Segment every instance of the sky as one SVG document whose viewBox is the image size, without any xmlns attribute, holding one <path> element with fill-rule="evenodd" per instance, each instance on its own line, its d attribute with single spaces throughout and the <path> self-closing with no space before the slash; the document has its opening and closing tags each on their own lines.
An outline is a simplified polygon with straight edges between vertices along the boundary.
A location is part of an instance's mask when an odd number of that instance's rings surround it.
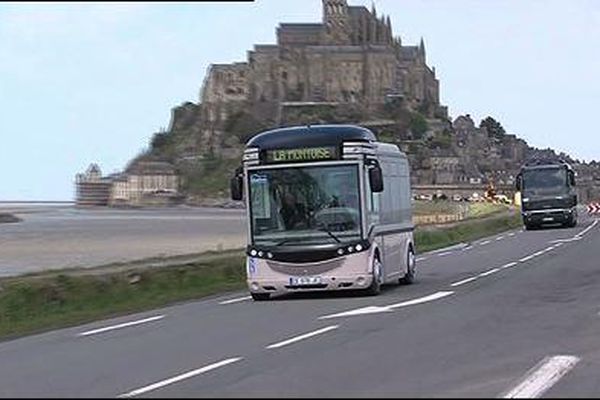
<svg viewBox="0 0 600 400">
<path fill-rule="evenodd" d="M 104 175 L 122 170 L 129 160 L 147 148 L 152 134 L 169 126 L 172 108 L 189 101 L 197 102 L 208 64 L 243 61 L 254 44 L 275 44 L 275 29 L 280 22 L 321 22 L 321 0 L 256 0 L 252 2 L 182 2 L 0 3 L 0 201 L 31 200 L 74 200 L 74 175 L 85 170 L 92 163 L 98 163 Z M 500 122 L 507 131 L 524 139 L 532 146 L 563 151 L 580 161 L 600 160 L 600 136 L 596 119 L 600 98 L 600 0 L 376 0 L 377 13 L 390 16 L 395 36 L 401 36 L 404 45 L 416 45 L 424 38 L 428 66 L 434 66 L 440 83 L 441 103 L 448 106 L 450 118 L 469 113 L 476 124 L 489 115 Z M 371 6 L 373 1 L 349 0 L 349 5 Z"/>
</svg>

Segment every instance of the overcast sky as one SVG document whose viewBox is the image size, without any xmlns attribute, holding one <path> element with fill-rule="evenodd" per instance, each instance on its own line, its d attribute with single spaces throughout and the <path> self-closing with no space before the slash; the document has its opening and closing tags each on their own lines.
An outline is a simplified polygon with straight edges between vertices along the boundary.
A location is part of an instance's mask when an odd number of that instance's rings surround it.
<svg viewBox="0 0 600 400">
<path fill-rule="evenodd" d="M 254 43 L 276 43 L 275 28 L 279 22 L 321 22 L 321 0 L 257 0 L 253 3 L 234 2 L 158 3 L 0 3 L 0 200 L 74 200 L 73 177 L 96 161 L 105 175 L 122 169 L 131 158 L 147 147 L 151 134 L 169 125 L 171 108 L 187 101 L 196 102 L 208 64 L 243 61 Z M 395 36 L 400 35 L 405 45 L 416 45 L 423 36 L 429 65 L 436 67 L 441 89 L 441 102 L 449 107 L 451 119 L 469 112 L 477 124 L 489 114 L 501 122 L 507 131 L 527 140 L 531 146 L 561 150 L 580 160 L 600 160 L 600 124 L 596 121 L 600 97 L 600 1 L 592 0 L 449 0 L 376 0 L 377 13 L 390 15 Z M 350 0 L 348 4 L 371 6 L 371 1 Z"/>
</svg>

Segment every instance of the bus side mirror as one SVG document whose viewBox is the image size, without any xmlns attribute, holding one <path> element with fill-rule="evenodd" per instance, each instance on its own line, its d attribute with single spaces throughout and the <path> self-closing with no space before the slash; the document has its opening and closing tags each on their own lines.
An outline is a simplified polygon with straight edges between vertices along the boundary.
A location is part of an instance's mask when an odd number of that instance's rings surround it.
<svg viewBox="0 0 600 400">
<path fill-rule="evenodd" d="M 243 176 L 241 173 L 240 168 L 238 168 L 233 176 L 230 180 L 230 185 L 231 199 L 237 201 L 242 200 L 243 196 Z"/>
<path fill-rule="evenodd" d="M 516 187 L 517 191 L 521 191 L 522 189 L 522 175 L 518 175 L 516 178 Z"/>
<path fill-rule="evenodd" d="M 576 174 L 572 171 L 569 171 L 568 175 L 569 179 L 569 182 L 571 186 L 576 186 L 575 175 Z"/>
<path fill-rule="evenodd" d="M 377 165 L 369 169 L 369 181 L 372 192 L 376 193 L 383 192 L 384 188 L 383 182 L 382 171 L 379 165 Z"/>
</svg>

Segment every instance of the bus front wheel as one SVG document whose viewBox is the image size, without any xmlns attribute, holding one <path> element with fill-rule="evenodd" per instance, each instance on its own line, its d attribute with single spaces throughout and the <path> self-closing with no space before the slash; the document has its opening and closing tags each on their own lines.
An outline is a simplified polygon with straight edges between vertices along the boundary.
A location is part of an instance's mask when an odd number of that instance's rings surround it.
<svg viewBox="0 0 600 400">
<path fill-rule="evenodd" d="M 366 294 L 372 296 L 378 295 L 381 290 L 381 263 L 377 255 L 373 259 L 373 279 L 371 285 L 366 290 Z"/>
<path fill-rule="evenodd" d="M 398 280 L 400 284 L 410 284 L 414 283 L 415 278 L 415 274 L 416 258 L 413 250 L 412 247 L 408 249 L 407 257 L 406 274 Z"/>
</svg>

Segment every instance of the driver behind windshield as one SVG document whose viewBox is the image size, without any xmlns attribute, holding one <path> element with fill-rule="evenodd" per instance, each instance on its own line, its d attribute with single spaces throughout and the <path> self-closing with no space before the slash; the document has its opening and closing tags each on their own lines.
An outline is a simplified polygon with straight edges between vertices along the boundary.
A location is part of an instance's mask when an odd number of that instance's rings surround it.
<svg viewBox="0 0 600 400">
<path fill-rule="evenodd" d="M 285 192 L 282 197 L 282 205 L 280 210 L 280 214 L 283 220 L 285 228 L 288 230 L 293 229 L 300 229 L 308 227 L 308 221 L 304 204 L 298 202 L 295 196 L 290 192 Z"/>
</svg>

